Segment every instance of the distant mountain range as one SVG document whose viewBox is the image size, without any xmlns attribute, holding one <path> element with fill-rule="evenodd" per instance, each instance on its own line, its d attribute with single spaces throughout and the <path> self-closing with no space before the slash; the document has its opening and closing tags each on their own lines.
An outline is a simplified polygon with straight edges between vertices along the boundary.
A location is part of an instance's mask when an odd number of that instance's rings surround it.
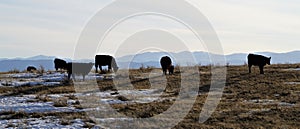
<svg viewBox="0 0 300 129">
<path fill-rule="evenodd" d="M 18 60 L 22 61 L 27 60 L 35 61 L 42 60 L 53 60 L 57 57 L 53 56 L 48 56 L 42 55 L 38 55 L 36 56 L 25 58 L 18 57 L 16 58 L 10 58 L 12 59 L 6 58 L 0 58 L 0 61 L 7 60 Z M 68 60 L 69 60 L 71 59 L 65 58 L 63 59 Z"/>
<path fill-rule="evenodd" d="M 140 54 L 134 55 L 129 55 L 117 58 L 117 63 L 120 68 L 140 68 L 141 66 L 148 67 L 160 67 L 159 61 L 161 57 L 166 55 L 171 57 L 175 65 L 177 64 L 181 66 L 194 65 L 207 65 L 212 63 L 209 57 L 209 53 L 205 52 L 184 52 L 176 53 L 154 52 L 148 52 Z M 12 59 L 4 58 L 0 58 L 0 72 L 4 72 L 15 69 L 21 70 L 25 70 L 29 65 L 38 67 L 43 66 L 47 70 L 54 70 L 54 65 L 53 61 L 56 56 L 49 56 L 39 55 L 34 57 L 24 58 L 16 58 Z M 294 51 L 293 52 L 281 53 L 263 52 L 259 52 L 255 53 L 264 55 L 268 57 L 272 56 L 272 64 L 295 63 L 300 63 L 300 51 Z M 225 54 L 226 62 L 231 65 L 242 65 L 246 63 L 248 54 L 244 53 L 238 53 L 234 54 L 226 55 Z M 80 62 L 94 62 L 94 59 L 83 59 L 85 60 L 80 60 Z M 213 54 L 213 56 L 222 57 L 222 55 L 217 55 Z M 69 62 L 71 61 L 71 59 L 63 58 Z"/>
</svg>

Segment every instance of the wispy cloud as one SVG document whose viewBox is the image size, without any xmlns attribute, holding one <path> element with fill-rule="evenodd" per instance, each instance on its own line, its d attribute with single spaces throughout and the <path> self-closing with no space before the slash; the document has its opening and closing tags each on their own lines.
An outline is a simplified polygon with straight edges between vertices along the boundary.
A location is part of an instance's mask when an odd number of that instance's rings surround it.
<svg viewBox="0 0 300 129">
<path fill-rule="evenodd" d="M 28 56 L 40 54 L 70 57 L 72 56 L 73 49 L 76 44 L 81 31 L 90 18 L 99 10 L 113 1 L 111 0 L 92 0 L 88 1 L 82 0 L 67 0 L 63 1 L 59 0 L 46 1 L 34 0 L 21 1 L 17 0 L 2 0 L 0 3 L 0 52 L 2 57 Z M 280 52 L 300 49 L 300 36 L 300 1 L 294 0 L 266 0 L 262 1 L 258 0 L 247 1 L 229 0 L 208 0 L 210 1 L 188 0 L 193 4 L 207 17 L 215 29 L 220 39 L 226 54 L 238 52 L 269 51 Z M 141 26 L 152 20 L 158 20 L 154 17 L 150 17 L 142 19 L 134 19 L 130 22 L 135 22 L 136 26 Z M 173 28 L 173 32 L 179 33 L 185 35 L 189 35 L 186 29 L 178 27 L 181 29 Z M 171 27 L 170 24 L 161 23 L 160 26 Z M 129 26 L 124 29 L 132 29 L 135 27 Z M 116 9 L 114 13 L 118 13 L 120 9 Z M 122 31 L 117 34 L 122 35 Z M 106 16 L 109 17 L 111 13 Z"/>
<path fill-rule="evenodd" d="M 23 56 L 28 56 L 40 54 L 53 55 L 59 54 L 62 56 L 71 57 L 74 47 L 80 34 L 81 30 L 89 19 L 91 17 L 102 7 L 106 5 L 109 1 L 99 1 L 93 0 L 88 2 L 83 0 L 71 1 L 73 0 L 63 1 L 58 0 L 50 1 L 29 0 L 27 1 L 5 0 L 0 2 L 0 33 L 1 55 L 6 57 Z"/>
<path fill-rule="evenodd" d="M 219 0 L 201 1 L 191 0 L 209 19 L 213 25 L 217 32 L 223 44 L 226 53 L 239 52 L 266 51 L 288 51 L 298 49 L 300 48 L 300 45 L 296 42 L 300 40 L 299 34 L 300 24 L 300 1 L 290 0 L 285 1 L 277 0 L 270 0 L 258 1 L 260 0 L 245 1 L 231 0 L 227 1 Z"/>
</svg>

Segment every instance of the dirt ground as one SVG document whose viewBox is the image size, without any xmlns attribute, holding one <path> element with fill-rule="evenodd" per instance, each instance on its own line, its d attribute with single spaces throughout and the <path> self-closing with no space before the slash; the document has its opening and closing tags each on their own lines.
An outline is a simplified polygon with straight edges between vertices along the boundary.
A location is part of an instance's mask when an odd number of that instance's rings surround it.
<svg viewBox="0 0 300 129">
<path fill-rule="evenodd" d="M 300 64 L 282 64 L 278 65 L 273 65 L 265 67 L 265 74 L 260 76 L 258 67 L 254 67 L 251 74 L 248 73 L 248 66 L 231 66 L 227 67 L 227 74 L 225 88 L 223 92 L 221 100 L 216 109 L 208 120 L 203 123 L 199 123 L 199 115 L 206 100 L 208 95 L 211 83 L 211 73 L 209 66 L 203 66 L 199 67 L 200 75 L 200 80 L 199 93 L 193 106 L 189 111 L 189 113 L 175 126 L 172 128 L 300 128 L 300 72 L 299 68 Z M 150 103 L 118 104 L 112 104 L 110 105 L 120 113 L 132 118 L 150 118 L 158 115 L 169 109 L 174 104 L 176 100 L 167 98 L 177 97 L 179 95 L 181 86 L 181 75 L 183 71 L 181 71 L 177 68 L 174 75 L 166 75 L 167 86 L 163 94 L 159 97 L 166 98 L 164 101 L 155 101 Z M 21 94 L 43 94 L 74 93 L 75 91 L 73 85 L 67 85 L 67 86 L 48 88 L 41 86 L 32 87 L 0 88 L 0 93 L 10 96 Z M 151 88 L 151 84 L 147 76 L 153 69 L 149 68 L 149 69 L 130 70 L 130 79 L 133 86 L 137 89 L 147 89 Z M 113 80 L 98 80 L 98 83 L 100 91 L 116 90 Z M 151 128 L 151 126 L 143 123 L 140 128 Z M 118 98 L 126 102 L 126 97 L 120 96 Z"/>
</svg>

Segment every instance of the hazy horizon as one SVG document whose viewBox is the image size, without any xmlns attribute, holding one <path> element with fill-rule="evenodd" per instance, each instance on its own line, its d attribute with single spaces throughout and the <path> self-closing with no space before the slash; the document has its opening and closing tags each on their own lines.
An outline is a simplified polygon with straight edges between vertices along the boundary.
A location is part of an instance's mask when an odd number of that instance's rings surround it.
<svg viewBox="0 0 300 129">
<path fill-rule="evenodd" d="M 57 58 L 72 59 L 72 58 L 60 56 L 52 55 L 47 55 L 40 54 L 31 56 L 26 56 L 20 57 L 22 56 L 12 57 L 0 57 L 0 59 L 23 59 L 35 57 L 40 56 L 53 57 Z M 293 50 L 295 51 L 279 52 L 263 51 L 252 52 L 248 53 L 243 52 L 237 53 L 224 54 L 224 56 L 227 56 L 237 54 L 248 54 L 253 53 L 253 54 L 270 53 L 281 54 L 294 52 L 298 52 L 299 51 L 300 53 L 300 50 Z M 140 53 L 138 54 L 153 53 L 159 52 L 163 53 L 167 53 L 162 51 L 151 51 L 149 52 Z M 132 56 L 137 54 L 129 54 L 127 55 L 122 56 L 118 56 L 115 58 L 119 58 L 127 56 Z M 180 53 L 185 52 L 191 52 L 189 51 L 180 51 L 178 52 L 166 52 L 168 53 L 178 53 L 176 54 Z M 207 53 L 206 52 L 208 51 L 193 51 L 190 53 L 201 52 Z M 108 54 L 94 54 L 97 55 L 110 55 Z M 94 57 L 89 57 L 91 58 L 83 58 L 86 59 L 94 59 Z M 266 55 L 264 56 L 269 56 L 267 55 Z"/>
</svg>

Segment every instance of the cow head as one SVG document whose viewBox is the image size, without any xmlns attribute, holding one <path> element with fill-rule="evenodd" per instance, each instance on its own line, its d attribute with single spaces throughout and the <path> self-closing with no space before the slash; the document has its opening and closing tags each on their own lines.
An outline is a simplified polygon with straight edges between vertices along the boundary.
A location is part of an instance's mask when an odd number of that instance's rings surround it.
<svg viewBox="0 0 300 129">
<path fill-rule="evenodd" d="M 267 57 L 266 63 L 269 65 L 271 65 L 270 61 L 271 63 L 271 57 L 269 57 L 268 59 Z"/>
<path fill-rule="evenodd" d="M 120 67 L 117 67 L 113 69 L 115 70 L 113 71 L 117 72 L 119 68 Z"/>
</svg>

